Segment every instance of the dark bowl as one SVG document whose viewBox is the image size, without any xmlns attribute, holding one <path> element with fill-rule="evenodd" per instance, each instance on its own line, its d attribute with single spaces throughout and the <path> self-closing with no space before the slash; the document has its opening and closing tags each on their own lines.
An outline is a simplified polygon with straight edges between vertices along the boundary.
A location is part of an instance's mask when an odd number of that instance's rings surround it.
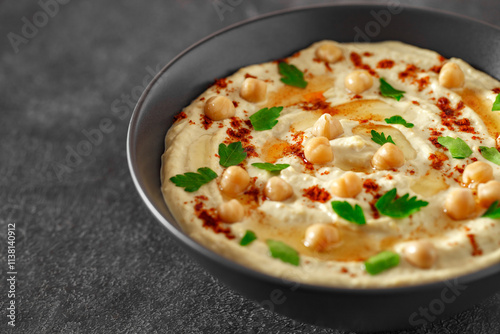
<svg viewBox="0 0 500 334">
<path fill-rule="evenodd" d="M 243 295 L 255 300 L 265 307 L 295 319 L 318 325 L 358 331 L 374 331 L 400 329 L 423 324 L 444 318 L 469 307 L 498 290 L 500 277 L 500 264 L 460 277 L 443 282 L 404 287 L 377 289 L 350 289 L 299 284 L 257 272 L 226 259 L 192 240 L 184 233 L 164 203 L 160 189 L 160 158 L 164 149 L 164 138 L 173 121 L 173 116 L 200 94 L 217 78 L 228 76 L 243 66 L 282 58 L 323 39 L 332 39 L 340 42 L 397 40 L 436 51 L 446 57 L 459 57 L 496 78 L 500 78 L 500 30 L 493 26 L 467 18 L 438 11 L 415 8 L 366 5 L 333 5 L 310 7 L 279 12 L 240 23 L 209 36 L 183 52 L 161 70 L 144 92 L 133 113 L 128 134 L 128 160 L 133 180 L 143 200 L 154 215 L 168 230 L 185 250 L 209 271 L 223 282 Z"/>
</svg>

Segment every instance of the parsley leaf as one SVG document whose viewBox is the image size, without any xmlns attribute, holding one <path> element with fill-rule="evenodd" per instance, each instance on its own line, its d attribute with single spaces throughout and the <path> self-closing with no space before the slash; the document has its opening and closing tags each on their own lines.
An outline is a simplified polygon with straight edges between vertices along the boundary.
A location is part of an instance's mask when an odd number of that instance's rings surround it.
<svg viewBox="0 0 500 334">
<path fill-rule="evenodd" d="M 446 137 L 438 137 L 438 143 L 448 148 L 453 158 L 460 159 L 464 159 L 470 156 L 473 152 L 467 144 L 467 143 L 460 138 L 453 138 L 448 136 Z"/>
<path fill-rule="evenodd" d="M 366 271 L 371 275 L 375 275 L 386 270 L 396 266 L 399 264 L 400 258 L 398 254 L 390 251 L 383 251 L 376 255 L 371 257 L 364 263 Z"/>
<path fill-rule="evenodd" d="M 264 108 L 258 111 L 249 117 L 250 121 L 251 121 L 252 125 L 256 131 L 260 131 L 272 129 L 278 122 L 277 118 L 280 116 L 280 112 L 284 109 L 280 106 L 281 107 Z"/>
<path fill-rule="evenodd" d="M 203 185 L 209 182 L 217 177 L 217 175 L 214 171 L 207 167 L 203 167 L 198 169 L 198 173 L 190 172 L 185 173 L 176 175 L 170 179 L 176 186 L 185 188 L 184 190 L 188 192 L 193 192 L 199 189 Z"/>
<path fill-rule="evenodd" d="M 485 217 L 495 219 L 500 219 L 500 210 L 499 201 L 495 201 L 495 202 L 491 204 L 491 205 L 487 210 L 482 216 L 483 217 Z"/>
<path fill-rule="evenodd" d="M 500 110 L 500 94 L 498 94 L 492 106 L 492 111 L 496 111 Z"/>
<path fill-rule="evenodd" d="M 225 167 L 229 167 L 235 165 L 237 165 L 243 161 L 247 157 L 247 153 L 244 150 L 240 141 L 231 143 L 227 146 L 221 142 L 218 149 L 218 153 L 220 157 L 220 165 Z"/>
<path fill-rule="evenodd" d="M 339 216 L 348 221 L 360 225 L 366 224 L 366 220 L 362 208 L 357 204 L 353 207 L 346 201 L 343 202 L 339 201 L 331 201 L 332 208 Z"/>
<path fill-rule="evenodd" d="M 380 134 L 374 130 L 371 130 L 371 134 L 372 136 L 371 140 L 380 145 L 384 145 L 386 143 L 390 143 L 395 144 L 391 137 L 392 136 L 389 136 L 386 138 L 383 132 Z"/>
<path fill-rule="evenodd" d="M 288 85 L 297 87 L 301 88 L 305 88 L 308 83 L 304 80 L 304 76 L 303 72 L 299 70 L 296 66 L 289 64 L 285 62 L 281 62 L 278 64 L 279 72 L 282 77 L 280 80 L 284 83 Z"/>
<path fill-rule="evenodd" d="M 397 193 L 396 187 L 392 189 L 377 200 L 375 206 L 380 213 L 387 216 L 395 218 L 404 218 L 409 216 L 419 211 L 421 207 L 426 207 L 429 203 L 421 200 L 417 200 L 416 196 L 409 198 L 409 193 L 395 200 Z"/>
<path fill-rule="evenodd" d="M 282 170 L 285 169 L 291 165 L 287 164 L 273 164 L 269 163 L 265 162 L 267 163 L 252 163 L 252 167 L 253 166 L 260 169 L 266 170 L 272 173 L 278 173 Z"/>
<path fill-rule="evenodd" d="M 280 241 L 272 240 L 270 239 L 266 241 L 272 257 L 277 258 L 285 262 L 289 263 L 293 265 L 298 266 L 300 261 L 299 255 L 297 251 L 286 244 Z"/>
<path fill-rule="evenodd" d="M 386 123 L 391 124 L 400 124 L 406 127 L 407 128 L 413 128 L 415 124 L 411 123 L 407 123 L 402 116 L 396 115 L 385 119 Z"/>
<path fill-rule="evenodd" d="M 480 152 L 483 157 L 489 161 L 490 161 L 498 165 L 500 165 L 500 153 L 495 147 L 487 148 L 489 147 L 480 146 Z"/>
<path fill-rule="evenodd" d="M 240 245 L 243 246 L 249 245 L 251 243 L 255 240 L 257 239 L 257 238 L 256 234 L 252 231 L 251 230 L 247 230 L 245 233 L 245 234 L 240 241 Z"/>
<path fill-rule="evenodd" d="M 405 91 L 401 91 L 394 88 L 389 84 L 382 78 L 379 79 L 380 83 L 380 91 L 383 97 L 390 97 L 396 99 L 398 102 L 404 95 Z"/>
</svg>

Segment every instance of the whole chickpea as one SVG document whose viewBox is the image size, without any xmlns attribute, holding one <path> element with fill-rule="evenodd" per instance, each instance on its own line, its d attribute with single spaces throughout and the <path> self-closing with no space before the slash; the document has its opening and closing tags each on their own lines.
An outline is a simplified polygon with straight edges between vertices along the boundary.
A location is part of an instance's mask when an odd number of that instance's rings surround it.
<svg viewBox="0 0 500 334">
<path fill-rule="evenodd" d="M 427 240 L 420 240 L 418 241 L 410 242 L 404 247 L 403 252 L 404 258 L 412 265 L 423 269 L 427 269 L 433 266 L 437 258 L 437 253 L 433 243 Z"/>
<path fill-rule="evenodd" d="M 265 100 L 267 91 L 267 83 L 261 80 L 253 78 L 246 78 L 242 84 L 240 91 L 240 96 L 244 99 L 250 102 L 255 103 Z"/>
<path fill-rule="evenodd" d="M 386 170 L 400 167 L 404 165 L 405 161 L 404 154 L 401 149 L 400 149 L 395 145 L 391 143 L 386 143 L 379 148 L 375 154 L 372 159 L 372 164 L 376 169 L 381 170 Z"/>
<path fill-rule="evenodd" d="M 305 158 L 309 161 L 314 164 L 323 164 L 332 161 L 334 157 L 332 149 L 329 142 L 328 138 L 321 136 L 315 137 L 311 139 L 305 144 L 304 148 L 304 152 Z"/>
<path fill-rule="evenodd" d="M 317 223 L 309 226 L 306 230 L 305 235 L 304 242 L 303 242 L 305 246 L 319 252 L 325 251 L 329 249 L 339 243 L 340 239 L 340 234 L 337 228 L 331 225 L 327 224 L 321 224 Z"/>
<path fill-rule="evenodd" d="M 323 114 L 315 123 L 313 127 L 312 134 L 318 137 L 321 136 L 326 137 L 329 141 L 339 136 L 344 133 L 343 127 L 340 122 L 329 114 Z"/>
<path fill-rule="evenodd" d="M 205 102 L 204 111 L 205 115 L 214 121 L 217 121 L 233 117 L 235 114 L 235 108 L 232 102 L 229 98 L 222 96 L 214 96 L 210 98 Z"/>
<path fill-rule="evenodd" d="M 486 183 L 479 184 L 478 189 L 478 196 L 479 204 L 483 207 L 487 208 L 496 201 L 500 201 L 500 182 L 495 180 L 491 180 Z"/>
<path fill-rule="evenodd" d="M 293 195 L 293 188 L 285 181 L 279 177 L 275 176 L 270 178 L 266 184 L 264 191 L 266 197 L 273 201 L 283 201 L 289 198 Z"/>
<path fill-rule="evenodd" d="M 228 223 L 234 223 L 242 220 L 244 213 L 244 209 L 242 205 L 235 199 L 231 199 L 230 201 L 223 203 L 218 207 L 218 211 L 219 217 L 223 222 Z"/>
<path fill-rule="evenodd" d="M 469 218 L 474 214 L 475 210 L 475 202 L 472 191 L 466 188 L 460 188 L 451 191 L 448 195 L 445 201 L 444 205 L 445 213 L 450 217 L 455 220 L 461 220 Z"/>
<path fill-rule="evenodd" d="M 342 55 L 342 51 L 341 50 L 335 43 L 329 42 L 324 42 L 326 43 L 322 43 L 316 50 L 315 53 L 316 57 L 323 61 L 331 63 L 334 63 L 341 59 Z"/>
<path fill-rule="evenodd" d="M 246 170 L 238 166 L 231 166 L 226 169 L 222 175 L 220 186 L 222 192 L 227 195 L 231 197 L 235 197 L 243 192 L 250 182 L 250 178 Z"/>
<path fill-rule="evenodd" d="M 439 82 L 443 87 L 448 88 L 457 88 L 463 86 L 465 78 L 463 72 L 460 67 L 456 64 L 452 62 L 447 62 L 441 69 L 439 75 Z"/>
<path fill-rule="evenodd" d="M 471 164 L 467 165 L 464 170 L 462 177 L 464 183 L 468 185 L 474 187 L 478 185 L 476 184 L 484 183 L 488 181 L 493 179 L 493 168 L 488 164 L 484 162 L 480 161 L 476 161 Z"/>
<path fill-rule="evenodd" d="M 344 82 L 346 89 L 351 92 L 355 94 L 359 94 L 369 89 L 373 84 L 373 80 L 370 74 L 365 70 L 355 70 L 346 76 Z"/>
<path fill-rule="evenodd" d="M 332 193 L 338 197 L 349 198 L 353 198 L 357 196 L 361 192 L 362 188 L 362 182 L 358 175 L 353 172 L 347 172 L 341 177 L 333 181 L 331 188 Z"/>
</svg>

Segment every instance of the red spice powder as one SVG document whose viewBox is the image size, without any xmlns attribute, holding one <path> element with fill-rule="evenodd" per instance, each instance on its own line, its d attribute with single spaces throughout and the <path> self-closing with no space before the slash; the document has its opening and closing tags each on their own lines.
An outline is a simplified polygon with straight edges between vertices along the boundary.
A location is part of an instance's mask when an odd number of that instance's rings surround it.
<svg viewBox="0 0 500 334">
<path fill-rule="evenodd" d="M 245 76 L 245 78 L 257 78 L 257 77 L 252 75 L 248 73 L 246 73 Z"/>
<path fill-rule="evenodd" d="M 236 101 L 232 101 L 234 107 L 237 108 L 238 106 L 238 102 Z"/>
<path fill-rule="evenodd" d="M 493 93 L 498 94 L 500 94 L 500 88 L 496 88 L 492 89 Z"/>
<path fill-rule="evenodd" d="M 363 186 L 366 192 L 371 194 L 374 195 L 377 193 L 380 187 L 379 186 L 374 179 L 367 179 L 363 182 Z"/>
<path fill-rule="evenodd" d="M 235 237 L 229 228 L 222 226 L 223 222 L 218 218 L 218 214 L 215 208 L 204 209 L 204 203 L 197 200 L 197 202 L 194 206 L 195 212 L 197 216 L 203 222 L 203 227 L 212 229 L 216 233 L 222 233 L 229 239 L 234 239 Z"/>
<path fill-rule="evenodd" d="M 174 123 L 186 118 L 187 118 L 187 114 L 186 113 L 182 111 L 183 112 L 181 112 L 174 116 Z"/>
<path fill-rule="evenodd" d="M 226 78 L 223 78 L 219 79 L 215 79 L 214 85 L 220 88 L 226 88 L 227 86 L 227 80 Z"/>
<path fill-rule="evenodd" d="M 368 65 L 363 63 L 362 58 L 359 54 L 355 52 L 351 52 L 350 56 L 350 60 L 351 60 L 355 67 L 367 70 L 372 76 L 374 76 L 378 77 L 377 73 Z"/>
<path fill-rule="evenodd" d="M 416 79 L 415 82 L 417 83 L 418 87 L 418 91 L 422 91 L 423 90 L 429 85 L 430 81 L 429 75 L 425 77 L 418 79 Z"/>
<path fill-rule="evenodd" d="M 372 211 L 372 214 L 374 219 L 378 219 L 380 217 L 380 213 L 379 212 L 375 206 L 376 203 L 381 196 L 380 194 L 376 194 L 371 202 L 369 202 L 370 207 Z"/>
<path fill-rule="evenodd" d="M 373 55 L 373 53 L 369 52 L 365 52 L 364 51 L 363 56 L 368 57 L 374 56 Z"/>
<path fill-rule="evenodd" d="M 417 101 L 412 101 L 412 103 L 416 105 L 420 105 L 421 104 Z"/>
<path fill-rule="evenodd" d="M 442 67 L 442 65 L 437 65 L 432 67 L 428 70 L 431 71 L 432 71 L 438 74 L 439 74 Z"/>
<path fill-rule="evenodd" d="M 418 70 L 418 69 L 415 65 L 411 64 L 408 64 L 405 70 L 399 73 L 398 76 L 404 83 L 405 79 L 410 78 L 414 79 Z"/>
<path fill-rule="evenodd" d="M 311 201 L 315 201 L 319 202 L 324 203 L 330 199 L 331 197 L 330 193 L 325 189 L 324 188 L 320 188 L 317 184 L 306 189 L 303 189 L 304 195 L 303 193 L 303 197 L 305 197 L 311 200 Z"/>
<path fill-rule="evenodd" d="M 377 65 L 377 68 L 385 69 L 389 69 L 393 67 L 395 63 L 393 60 L 388 59 L 384 59 L 384 60 L 379 61 Z"/>
<path fill-rule="evenodd" d="M 444 154 L 440 152 L 436 152 L 436 154 L 430 154 L 428 158 L 431 162 L 431 167 L 437 170 L 441 169 L 444 163 L 444 161 L 448 160 L 448 157 Z"/>
<path fill-rule="evenodd" d="M 473 234 L 467 234 L 467 238 L 468 237 L 472 247 L 472 256 L 478 256 L 483 254 L 483 252 L 479 247 L 475 239 L 475 235 Z"/>
<path fill-rule="evenodd" d="M 202 114 L 201 116 L 200 114 L 200 120 L 203 127 L 207 130 L 210 128 L 213 123 L 213 120 L 212 120 L 208 117 L 206 115 Z"/>
<path fill-rule="evenodd" d="M 355 95 L 351 98 L 351 100 L 358 99 L 362 99 L 362 96 L 357 94 Z"/>
</svg>

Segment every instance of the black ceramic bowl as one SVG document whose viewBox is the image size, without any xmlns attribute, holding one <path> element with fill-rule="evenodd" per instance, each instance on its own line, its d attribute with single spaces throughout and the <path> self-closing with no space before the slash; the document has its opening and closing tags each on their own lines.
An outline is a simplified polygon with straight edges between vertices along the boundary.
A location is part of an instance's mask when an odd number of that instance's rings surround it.
<svg viewBox="0 0 500 334">
<path fill-rule="evenodd" d="M 332 39 L 340 42 L 397 40 L 436 51 L 446 57 L 459 57 L 496 78 L 500 78 L 500 29 L 471 19 L 437 11 L 414 8 L 364 5 L 334 5 L 311 7 L 275 13 L 238 24 L 211 35 L 188 49 L 173 60 L 155 77 L 140 99 L 131 120 L 128 136 L 128 160 L 132 176 L 139 193 L 150 210 L 182 246 L 208 270 L 231 288 L 273 310 L 293 318 L 318 325 L 358 331 L 375 331 L 406 328 L 440 319 L 465 309 L 496 291 L 500 277 L 500 263 L 475 273 L 447 281 L 415 286 L 384 289 L 350 289 L 297 284 L 251 270 L 224 258 L 190 239 L 181 229 L 164 203 L 160 189 L 160 157 L 164 149 L 164 138 L 173 121 L 173 116 L 205 90 L 215 79 L 227 76 L 244 66 L 285 57 L 322 39 Z"/>
</svg>

